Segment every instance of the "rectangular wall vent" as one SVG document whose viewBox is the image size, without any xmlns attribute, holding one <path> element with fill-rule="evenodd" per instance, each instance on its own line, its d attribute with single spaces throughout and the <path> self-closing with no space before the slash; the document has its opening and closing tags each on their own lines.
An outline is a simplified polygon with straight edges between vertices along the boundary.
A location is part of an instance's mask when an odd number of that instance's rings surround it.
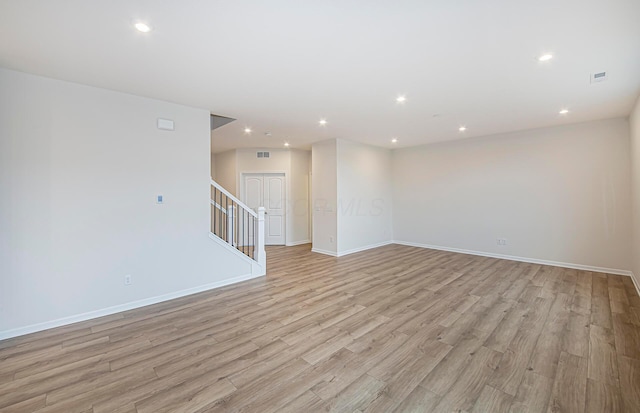
<svg viewBox="0 0 640 413">
<path fill-rule="evenodd" d="M 600 72 L 596 73 L 592 73 L 591 76 L 591 83 L 601 82 L 606 80 L 607 78 L 607 72 Z"/>
<path fill-rule="evenodd" d="M 270 152 L 257 152 L 257 158 L 269 158 L 270 156 Z"/>
</svg>

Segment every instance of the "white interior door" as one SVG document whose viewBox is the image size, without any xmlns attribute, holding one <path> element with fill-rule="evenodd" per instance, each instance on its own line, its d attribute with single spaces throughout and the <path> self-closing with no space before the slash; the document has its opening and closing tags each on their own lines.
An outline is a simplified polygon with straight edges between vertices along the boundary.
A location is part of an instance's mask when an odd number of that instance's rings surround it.
<svg viewBox="0 0 640 413">
<path fill-rule="evenodd" d="M 265 207 L 265 245 L 284 245 L 286 240 L 285 235 L 285 208 L 286 204 L 285 187 L 285 179 L 284 174 L 244 174 L 244 185 L 243 201 L 251 208 L 257 211 L 257 208 L 261 206 Z"/>
</svg>

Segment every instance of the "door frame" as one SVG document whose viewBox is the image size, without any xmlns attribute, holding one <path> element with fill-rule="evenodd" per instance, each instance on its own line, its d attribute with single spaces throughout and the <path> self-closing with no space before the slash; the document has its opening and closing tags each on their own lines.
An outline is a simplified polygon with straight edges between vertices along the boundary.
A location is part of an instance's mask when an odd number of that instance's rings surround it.
<svg viewBox="0 0 640 413">
<path fill-rule="evenodd" d="M 285 181 L 284 184 L 284 191 L 285 189 L 284 200 L 285 203 L 284 208 L 284 238 L 285 242 L 284 245 L 287 245 L 288 222 L 289 204 L 289 194 L 290 190 L 289 185 L 288 175 L 286 171 L 277 170 L 257 171 L 252 170 L 250 171 L 243 171 L 239 172 L 238 187 L 238 198 L 243 202 L 245 202 L 244 195 L 245 177 L 248 175 L 276 175 L 283 176 Z"/>
</svg>

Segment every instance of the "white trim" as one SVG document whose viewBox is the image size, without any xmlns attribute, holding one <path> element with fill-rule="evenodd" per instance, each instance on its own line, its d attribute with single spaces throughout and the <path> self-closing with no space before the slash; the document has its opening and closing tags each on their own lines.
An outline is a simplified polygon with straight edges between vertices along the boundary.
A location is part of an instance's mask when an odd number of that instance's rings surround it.
<svg viewBox="0 0 640 413">
<path fill-rule="evenodd" d="M 312 248 L 312 252 L 318 253 L 335 257 L 340 257 L 359 252 L 392 244 L 395 242 L 393 241 L 384 241 L 384 242 L 373 244 L 344 251 L 339 252 L 335 252 L 316 248 Z"/>
<path fill-rule="evenodd" d="M 311 243 L 311 240 L 303 240 L 301 241 L 289 242 L 284 245 L 289 246 L 295 246 L 300 245 L 307 244 Z"/>
<path fill-rule="evenodd" d="M 312 252 L 318 253 L 331 256 L 334 257 L 338 257 L 338 255 L 336 252 L 325 250 L 320 249 L 316 248 L 312 248 Z"/>
<path fill-rule="evenodd" d="M 359 252 L 388 245 L 392 244 L 395 242 L 388 240 L 390 241 L 386 241 L 375 244 L 372 244 L 365 246 L 343 251 L 338 252 L 337 256 L 340 257 L 351 254 Z"/>
<path fill-rule="evenodd" d="M 570 263 L 545 260 L 508 255 L 490 253 L 479 251 L 469 250 L 447 247 L 394 240 L 395 245 L 396 244 L 437 250 L 467 254 L 509 260 L 560 267 L 597 272 L 620 275 L 630 276 L 632 275 L 631 271 L 627 270 L 616 269 L 586 265 Z"/>
<path fill-rule="evenodd" d="M 257 228 L 255 228 L 257 235 L 257 240 L 254 249 L 254 262 L 256 263 L 255 267 L 252 263 L 252 272 L 261 275 L 266 275 L 266 262 L 265 239 L 265 208 L 261 206 L 258 209 L 258 215 Z"/>
<path fill-rule="evenodd" d="M 636 291 L 640 297 L 640 287 L 637 280 L 636 279 L 635 275 L 632 271 L 630 275 L 632 280 L 632 281 L 635 287 Z"/>
<path fill-rule="evenodd" d="M 225 241 L 221 239 L 213 233 L 209 231 L 209 238 L 233 253 L 237 256 L 243 259 L 251 265 L 251 274 L 254 276 L 262 276 L 266 274 L 266 263 L 263 265 L 259 262 L 243 253 Z M 266 260 L 266 253 L 265 255 L 264 255 Z"/>
<path fill-rule="evenodd" d="M 226 215 L 227 213 L 226 209 L 224 208 L 216 202 L 214 200 L 210 200 L 210 204 L 214 206 L 216 208 L 221 211 Z"/>
<path fill-rule="evenodd" d="M 3 340 L 45 330 L 97 318 L 146 306 L 190 295 L 260 277 L 253 274 L 247 274 L 219 281 L 192 288 L 127 303 L 93 311 L 36 324 L 5 331 L 0 331 L 0 340 Z"/>
<path fill-rule="evenodd" d="M 265 276 L 266 274 L 266 263 L 263 265 L 257 261 L 253 260 L 252 261 L 251 266 L 252 276 L 255 277 Z M 266 260 L 266 254 L 263 254 L 264 258 L 265 256 L 265 262 Z"/>
<path fill-rule="evenodd" d="M 222 239 L 221 240 L 218 236 L 211 232 L 209 232 L 209 238 L 225 248 L 235 254 L 249 263 L 255 261 L 250 257 L 240 251 L 239 250 Z"/>
</svg>

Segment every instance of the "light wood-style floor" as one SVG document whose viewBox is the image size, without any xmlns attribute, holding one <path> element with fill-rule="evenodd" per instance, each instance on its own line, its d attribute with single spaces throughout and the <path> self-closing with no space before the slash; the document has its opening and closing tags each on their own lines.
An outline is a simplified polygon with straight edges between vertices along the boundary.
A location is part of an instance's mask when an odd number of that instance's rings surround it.
<svg viewBox="0 0 640 413">
<path fill-rule="evenodd" d="M 268 277 L 116 315 L 0 342 L 0 412 L 141 412 L 351 412 L 640 412 L 640 302 L 630 278 L 393 245 L 337 259 L 311 253 L 308 246 L 268 248 Z"/>
</svg>

